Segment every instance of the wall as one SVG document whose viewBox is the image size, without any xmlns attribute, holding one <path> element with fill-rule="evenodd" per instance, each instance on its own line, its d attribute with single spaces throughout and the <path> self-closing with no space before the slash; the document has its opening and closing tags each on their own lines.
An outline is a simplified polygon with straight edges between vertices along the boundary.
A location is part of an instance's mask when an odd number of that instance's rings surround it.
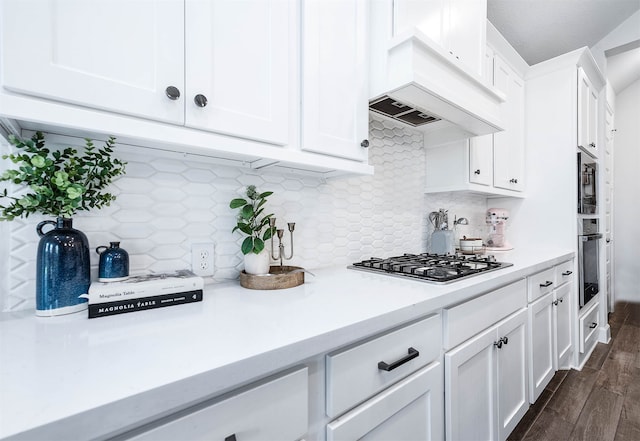
<svg viewBox="0 0 640 441">
<path fill-rule="evenodd" d="M 640 108 L 640 79 L 616 95 L 615 106 L 614 126 L 616 130 L 614 140 L 614 244 L 614 289 L 616 300 L 627 300 L 640 302 L 640 261 L 639 257 L 640 237 L 640 206 L 638 196 L 640 185 L 638 181 L 638 170 L 640 170 L 640 126 L 639 122 Z"/>
<path fill-rule="evenodd" d="M 619 47 L 634 41 L 640 40 L 640 11 L 637 11 L 592 47 L 590 49 L 601 71 L 606 73 L 606 66 L 607 62 L 606 58 L 605 51 L 610 49 Z"/>
<path fill-rule="evenodd" d="M 285 222 L 295 222 L 295 255 L 289 264 L 311 268 L 347 264 L 373 256 L 382 257 L 426 250 L 429 231 L 426 215 L 442 207 L 470 220 L 470 225 L 462 228 L 464 234 L 479 234 L 483 229 L 486 204 L 484 197 L 448 194 L 424 195 L 424 152 L 422 134 L 406 127 L 375 119 L 371 123 L 370 161 L 375 167 L 375 176 L 342 178 L 324 182 L 315 178 L 250 172 L 244 169 L 150 156 L 149 151 L 139 154 L 117 154 L 128 162 L 127 174 L 114 183 L 113 192 L 118 198 L 111 206 L 97 211 L 74 216 L 74 226 L 87 234 L 91 248 L 116 240 L 130 253 L 131 273 L 150 271 L 158 272 L 190 267 L 190 248 L 193 243 L 211 242 L 215 244 L 215 274 L 208 284 L 237 278 L 243 267 L 242 255 L 239 249 L 243 238 L 239 233 L 231 234 L 236 214 L 227 206 L 230 200 L 241 195 L 246 185 L 255 183 L 261 191 L 274 191 L 266 207 L 275 214 L 278 226 L 286 228 Z M 38 238 L 34 227 L 45 217 L 31 216 L 27 219 L 0 223 L 0 305 L 4 311 L 34 308 L 35 262 Z M 92 275 L 97 278 L 98 255 L 92 252 Z M 284 242 L 287 247 L 290 240 L 287 233 Z"/>
</svg>

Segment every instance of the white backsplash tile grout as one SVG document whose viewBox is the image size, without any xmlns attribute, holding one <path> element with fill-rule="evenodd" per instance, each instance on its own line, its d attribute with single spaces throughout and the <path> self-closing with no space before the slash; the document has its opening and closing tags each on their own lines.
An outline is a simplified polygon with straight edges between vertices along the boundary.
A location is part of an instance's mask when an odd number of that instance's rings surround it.
<svg viewBox="0 0 640 441">
<path fill-rule="evenodd" d="M 383 257 L 402 253 L 427 251 L 429 235 L 432 229 L 427 219 L 428 212 L 444 208 L 452 215 L 467 217 L 471 224 L 463 228 L 464 234 L 479 235 L 483 233 L 486 199 L 482 196 L 451 193 L 425 194 L 425 157 L 421 133 L 404 126 L 374 118 L 371 122 L 369 159 L 375 168 L 375 175 L 324 180 L 305 176 L 288 176 L 250 171 L 224 166 L 148 157 L 149 153 L 118 155 L 128 161 L 127 175 L 114 183 L 111 191 L 118 196 L 112 206 L 98 211 L 79 214 L 74 217 L 74 226 L 86 234 L 90 242 L 93 278 L 97 277 L 98 255 L 92 250 L 117 239 L 130 254 L 131 272 L 166 271 L 190 266 L 191 243 L 214 242 L 216 275 L 208 283 L 237 278 L 244 261 L 239 248 L 243 238 L 237 233 L 231 234 L 236 214 L 227 206 L 230 200 L 241 195 L 246 185 L 255 183 L 261 191 L 274 191 L 266 207 L 275 214 L 279 226 L 285 229 L 284 243 L 288 248 L 289 238 L 285 222 L 296 222 L 294 258 L 288 264 L 310 268 L 334 265 L 344 265 L 373 256 Z M 0 253 L 4 257 L 0 269 L 10 277 L 2 277 L 0 305 L 4 311 L 34 308 L 35 266 L 38 238 L 34 227 L 46 217 L 31 216 L 0 224 Z"/>
</svg>

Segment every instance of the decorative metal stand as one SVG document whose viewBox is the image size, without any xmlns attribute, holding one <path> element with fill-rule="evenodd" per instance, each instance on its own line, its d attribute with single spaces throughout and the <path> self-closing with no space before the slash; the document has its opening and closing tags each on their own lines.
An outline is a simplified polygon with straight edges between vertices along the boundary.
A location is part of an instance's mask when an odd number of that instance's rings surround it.
<svg viewBox="0 0 640 441">
<path fill-rule="evenodd" d="M 280 260 L 280 266 L 283 266 L 283 260 L 291 260 L 294 254 L 293 249 L 293 234 L 295 227 L 295 223 L 287 223 L 290 234 L 290 255 L 291 256 L 287 257 L 284 250 L 285 246 L 282 242 L 282 239 L 284 231 L 283 229 L 276 229 L 276 233 L 278 238 L 278 255 L 276 256 L 274 252 L 274 247 L 273 236 L 272 234 L 271 241 L 271 256 L 273 260 Z M 269 218 L 270 228 L 275 228 L 276 218 Z"/>
</svg>

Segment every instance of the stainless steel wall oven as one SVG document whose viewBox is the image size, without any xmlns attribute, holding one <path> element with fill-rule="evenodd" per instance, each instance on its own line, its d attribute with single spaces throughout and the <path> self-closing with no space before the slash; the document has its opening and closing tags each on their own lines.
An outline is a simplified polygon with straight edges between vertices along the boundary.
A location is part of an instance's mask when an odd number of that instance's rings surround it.
<svg viewBox="0 0 640 441">
<path fill-rule="evenodd" d="M 579 283 L 579 305 L 581 309 L 584 306 L 599 293 L 599 253 L 600 241 L 603 236 L 599 231 L 598 219 L 594 218 L 583 218 L 578 221 L 579 228 L 578 243 L 578 261 Z"/>
<path fill-rule="evenodd" d="M 597 214 L 598 210 L 597 189 L 598 173 L 596 160 L 584 152 L 579 152 L 577 157 L 578 173 L 578 201 L 577 212 L 580 214 Z"/>
</svg>

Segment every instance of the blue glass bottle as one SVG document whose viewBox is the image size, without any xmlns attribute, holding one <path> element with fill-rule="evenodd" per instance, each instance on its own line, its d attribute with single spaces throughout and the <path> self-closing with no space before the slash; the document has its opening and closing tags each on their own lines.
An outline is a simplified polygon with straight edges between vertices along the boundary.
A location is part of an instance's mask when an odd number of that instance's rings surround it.
<svg viewBox="0 0 640 441">
<path fill-rule="evenodd" d="M 87 299 L 78 296 L 88 293 L 90 282 L 90 258 L 88 241 L 86 235 L 72 227 L 72 219 L 64 218 L 58 218 L 55 222 L 51 220 L 40 222 L 37 226 L 37 232 L 40 237 L 37 253 L 36 284 L 36 316 L 51 316 L 71 313 L 87 309 Z M 56 225 L 53 229 L 43 234 L 43 228 L 47 225 Z"/>
<path fill-rule="evenodd" d="M 128 254 L 124 249 L 120 248 L 120 242 L 110 242 L 110 247 L 100 246 L 96 248 L 96 252 L 100 255 L 99 266 L 99 271 L 98 282 L 111 282 L 125 280 L 129 275 L 129 258 Z"/>
</svg>

